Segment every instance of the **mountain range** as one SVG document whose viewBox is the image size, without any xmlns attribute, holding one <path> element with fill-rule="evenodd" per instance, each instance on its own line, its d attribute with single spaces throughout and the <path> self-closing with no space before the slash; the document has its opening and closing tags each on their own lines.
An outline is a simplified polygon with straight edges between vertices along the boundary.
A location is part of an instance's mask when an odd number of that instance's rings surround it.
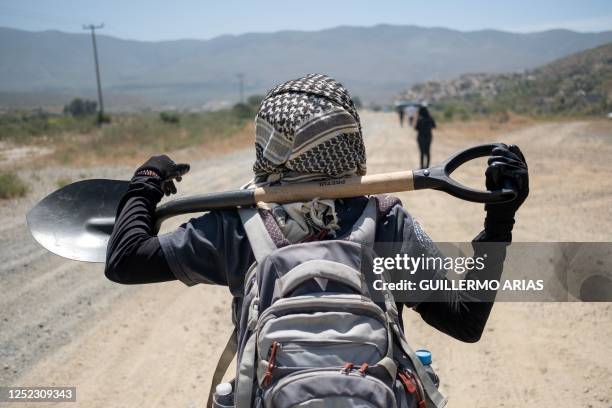
<svg viewBox="0 0 612 408">
<path fill-rule="evenodd" d="M 504 73 L 527 70 L 579 51 L 612 42 L 612 32 L 582 33 L 565 30 L 553 30 L 523 34 L 491 30 L 465 32 L 442 28 L 426 28 L 415 26 L 378 25 L 371 27 L 339 27 L 318 31 L 287 31 L 220 36 L 209 40 L 182 40 L 151 42 L 127 40 L 99 34 L 97 39 L 103 88 L 108 101 L 108 110 L 137 106 L 141 108 L 166 106 L 189 107 L 226 102 L 233 103 L 239 99 L 238 73 L 245 73 L 244 91 L 246 95 L 263 93 L 277 83 L 312 72 L 324 72 L 340 80 L 355 95 L 365 102 L 387 103 L 403 89 L 419 82 L 450 79 L 469 72 Z M 32 32 L 0 27 L 0 106 L 9 102 L 17 106 L 22 101 L 39 101 L 43 106 L 45 98 L 56 101 L 75 96 L 95 96 L 95 78 L 90 35 L 54 31 Z"/>
</svg>

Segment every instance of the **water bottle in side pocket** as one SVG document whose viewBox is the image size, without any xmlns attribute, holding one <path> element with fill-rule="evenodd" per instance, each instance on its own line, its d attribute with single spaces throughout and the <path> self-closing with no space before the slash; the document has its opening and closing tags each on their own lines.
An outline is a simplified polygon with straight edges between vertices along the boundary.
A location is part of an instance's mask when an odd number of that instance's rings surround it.
<svg viewBox="0 0 612 408">
<path fill-rule="evenodd" d="M 231 383 L 225 382 L 226 383 L 221 383 L 217 386 L 213 395 L 213 408 L 234 408 L 234 404 L 233 387 Z"/>
<path fill-rule="evenodd" d="M 429 350 L 421 349 L 416 351 L 415 353 L 419 359 L 424 366 L 427 372 L 434 383 L 436 387 L 439 387 L 439 378 L 433 369 L 431 365 L 432 361 L 432 354 Z"/>
</svg>

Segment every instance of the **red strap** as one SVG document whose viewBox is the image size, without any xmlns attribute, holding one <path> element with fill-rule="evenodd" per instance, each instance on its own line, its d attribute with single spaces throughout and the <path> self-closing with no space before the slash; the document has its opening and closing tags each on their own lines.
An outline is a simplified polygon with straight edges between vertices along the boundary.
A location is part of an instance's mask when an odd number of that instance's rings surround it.
<svg viewBox="0 0 612 408">
<path fill-rule="evenodd" d="M 409 381 L 415 389 L 417 397 L 417 401 L 418 405 L 419 408 L 426 408 L 426 404 L 424 396 L 422 395 L 420 387 L 418 387 L 417 378 L 415 374 L 409 371 L 408 371 L 404 374 Z"/>
<path fill-rule="evenodd" d="M 400 372 L 398 375 L 407 393 L 412 394 L 416 393 L 417 389 L 415 385 L 404 373 Z"/>
<path fill-rule="evenodd" d="M 267 369 L 266 370 L 262 383 L 263 386 L 266 387 L 271 383 L 272 377 L 272 372 L 275 367 L 275 360 L 277 351 L 279 344 L 278 342 L 274 341 L 271 347 L 269 360 Z"/>
<path fill-rule="evenodd" d="M 426 408 L 426 404 L 425 400 L 421 394 L 413 379 L 414 378 L 412 375 L 401 372 L 399 372 L 398 375 L 407 393 L 412 394 L 416 394 L 418 408 Z"/>
</svg>

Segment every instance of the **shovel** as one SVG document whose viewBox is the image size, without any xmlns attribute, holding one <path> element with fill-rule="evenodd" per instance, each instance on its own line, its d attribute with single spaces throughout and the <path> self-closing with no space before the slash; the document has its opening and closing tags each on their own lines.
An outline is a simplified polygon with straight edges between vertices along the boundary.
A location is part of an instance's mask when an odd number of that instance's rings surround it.
<svg viewBox="0 0 612 408">
<path fill-rule="evenodd" d="M 156 210 L 156 232 L 164 220 L 177 215 L 232 208 L 254 206 L 259 202 L 282 203 L 305 201 L 316 198 L 331 199 L 426 189 L 440 190 L 464 200 L 481 203 L 499 203 L 513 200 L 516 196 L 516 191 L 506 188 L 496 191 L 481 191 L 462 185 L 450 177 L 451 173 L 463 164 L 475 158 L 489 156 L 497 144 L 484 144 L 458 152 L 442 163 L 427 169 L 395 172 L 368 176 L 344 178 L 288 185 L 263 187 L 206 194 L 177 199 L 158 206 Z M 129 181 L 101 179 L 92 179 L 72 183 L 52 193 L 40 201 L 27 215 L 28 228 L 36 241 L 49 251 L 66 258 L 80 261 L 105 262 L 107 243 L 112 232 L 118 205 L 129 185 Z"/>
</svg>

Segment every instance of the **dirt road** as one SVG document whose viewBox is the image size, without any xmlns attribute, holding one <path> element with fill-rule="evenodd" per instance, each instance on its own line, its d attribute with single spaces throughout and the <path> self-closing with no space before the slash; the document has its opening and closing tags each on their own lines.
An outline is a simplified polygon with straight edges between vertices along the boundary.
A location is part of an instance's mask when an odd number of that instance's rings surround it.
<svg viewBox="0 0 612 408">
<path fill-rule="evenodd" d="M 79 407 L 200 407 L 205 400 L 211 372 L 231 330 L 228 291 L 222 287 L 199 286 L 188 288 L 177 282 L 143 286 L 119 286 L 104 279 L 102 266 L 67 261 L 46 252 L 33 241 L 25 229 L 25 212 L 40 198 L 57 187 L 52 181 L 69 173 L 76 177 L 129 178 L 131 168 L 85 170 L 54 169 L 25 176 L 35 183 L 34 193 L 25 199 L 2 204 L 0 208 L 0 385 L 76 385 Z M 415 313 L 406 311 L 407 332 L 413 346 L 431 348 L 444 391 L 453 407 L 538 406 L 612 407 L 612 304 L 560 303 L 495 304 L 484 338 L 477 344 L 462 344 L 423 324 Z M 569 122 L 565 123 L 537 123 L 504 135 L 503 141 L 520 144 L 529 161 L 531 173 L 531 196 L 520 213 L 514 235 L 516 241 L 611 241 L 612 232 L 612 126 L 604 123 Z M 422 192 L 400 195 L 405 205 L 436 241 L 469 241 L 480 229 L 484 213 L 481 206 L 460 201 L 437 192 Z M 413 134 L 397 126 L 395 114 L 363 114 L 370 174 L 415 167 L 418 159 Z M 192 159 L 192 171 L 180 185 L 181 194 L 236 188 L 249 178 L 252 152 L 242 151 L 206 162 Z M 433 143 L 433 162 L 437 162 L 453 152 L 473 144 L 491 141 L 467 125 L 452 125 L 438 130 Z M 470 166 L 459 177 L 475 186 L 482 180 L 482 166 Z M 176 226 L 181 220 L 172 220 L 165 228 Z"/>
</svg>

